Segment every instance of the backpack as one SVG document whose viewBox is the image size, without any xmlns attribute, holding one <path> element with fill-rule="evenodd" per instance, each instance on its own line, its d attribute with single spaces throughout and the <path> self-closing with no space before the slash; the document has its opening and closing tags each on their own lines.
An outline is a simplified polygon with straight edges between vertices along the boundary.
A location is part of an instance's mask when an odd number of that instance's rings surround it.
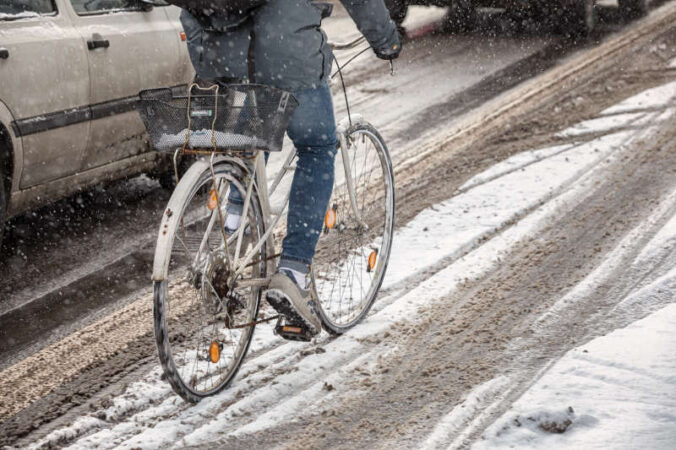
<svg viewBox="0 0 676 450">
<path fill-rule="evenodd" d="M 222 13 L 229 14 L 236 13 L 243 14 L 265 4 L 268 0 L 164 0 L 168 3 L 201 15 L 209 16 L 214 13 Z"/>
</svg>

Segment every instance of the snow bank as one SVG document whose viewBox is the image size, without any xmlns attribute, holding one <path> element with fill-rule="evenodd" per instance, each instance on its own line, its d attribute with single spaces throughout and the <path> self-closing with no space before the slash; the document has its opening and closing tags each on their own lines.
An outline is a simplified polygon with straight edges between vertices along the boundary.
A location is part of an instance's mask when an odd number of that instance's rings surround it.
<svg viewBox="0 0 676 450">
<path fill-rule="evenodd" d="M 40 14 L 34 12 L 26 11 L 27 12 L 23 12 L 14 14 L 0 13 L 0 20 L 15 20 L 27 18 L 33 18 L 40 17 Z"/>
<path fill-rule="evenodd" d="M 505 376 L 501 376 L 483 383 L 471 391 L 463 402 L 459 404 L 435 426 L 434 430 L 421 446 L 422 449 L 432 449 L 437 448 L 449 440 L 450 436 L 461 431 L 465 423 L 473 418 L 480 410 L 485 408 L 485 402 L 502 390 L 506 389 L 508 385 L 515 381 Z"/>
<path fill-rule="evenodd" d="M 603 111 L 600 115 L 607 115 L 616 114 L 634 111 L 641 108 L 645 109 L 662 107 L 671 103 L 671 99 L 676 95 L 676 82 L 673 82 L 643 91 Z"/>
<path fill-rule="evenodd" d="M 648 448 L 656 450 L 673 449 L 676 444 L 676 348 L 676 304 L 671 304 L 643 319 L 590 342 L 569 352 L 540 378 L 502 417 L 487 429 L 482 440 L 473 445 L 473 450 L 509 448 L 530 449 L 627 449 Z"/>
<path fill-rule="evenodd" d="M 371 344 L 397 324 L 416 320 L 418 309 L 442 301 L 463 279 L 481 276 L 521 239 L 534 233 L 545 219 L 555 214 L 564 197 L 578 201 L 593 188 L 593 172 L 615 157 L 615 153 L 631 140 L 641 136 L 642 131 L 628 130 L 578 144 L 559 146 L 514 156 L 468 181 L 454 197 L 425 210 L 395 233 L 394 246 L 384 286 L 388 295 L 382 295 L 371 314 L 364 322 L 338 339 L 319 338 L 320 352 L 314 345 L 279 342 L 268 327 L 258 327 L 250 355 L 230 388 L 193 406 L 182 403 L 159 377 L 159 367 L 131 386 L 106 409 L 93 413 L 106 423 L 92 421 L 48 435 L 39 445 L 56 444 L 59 432 L 83 438 L 73 444 L 77 448 L 195 446 L 206 445 L 216 439 L 264 430 L 319 410 L 323 404 L 332 405 L 336 396 L 358 395 L 346 389 L 346 380 L 354 377 L 353 369 L 375 359 L 396 346 L 395 339 L 384 340 L 386 347 Z M 629 336 L 619 343 L 604 345 L 594 343 L 572 352 L 543 377 L 533 390 L 523 396 L 514 409 L 488 430 L 485 446 L 540 446 L 558 438 L 563 444 L 584 442 L 570 440 L 588 430 L 602 430 L 598 426 L 624 427 L 622 420 L 635 420 L 632 430 L 651 430 L 659 424 L 673 425 L 675 400 L 674 375 L 673 336 L 667 332 L 676 325 L 676 311 L 672 311 L 671 322 L 649 323 L 636 331 L 629 326 Z M 466 401 L 442 420 L 426 443 L 434 448 L 464 428 L 475 412 L 505 389 L 508 379 L 495 379 L 469 394 Z M 650 94 L 623 101 L 623 107 L 631 109 L 657 94 L 651 89 Z M 649 442 L 661 444 L 673 427 L 664 426 Z M 661 106 L 669 99 L 664 90 L 659 94 Z M 651 351 L 630 347 L 638 342 Z M 597 443 L 609 438 L 601 432 Z M 621 436 L 627 442 L 628 431 Z M 654 119 L 664 112 L 656 111 Z"/>
</svg>

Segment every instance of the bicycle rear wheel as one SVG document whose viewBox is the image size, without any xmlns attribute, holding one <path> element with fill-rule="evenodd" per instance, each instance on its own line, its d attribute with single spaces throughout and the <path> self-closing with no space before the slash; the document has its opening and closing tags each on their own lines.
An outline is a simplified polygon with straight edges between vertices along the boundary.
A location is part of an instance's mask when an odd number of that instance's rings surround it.
<svg viewBox="0 0 676 450">
<path fill-rule="evenodd" d="M 344 164 L 336 163 L 336 182 L 325 221 L 324 232 L 320 239 L 312 267 L 313 287 L 320 317 L 325 329 L 332 334 L 341 334 L 363 319 L 373 304 L 384 277 L 391 249 L 395 209 L 394 180 L 390 156 L 384 141 L 375 128 L 367 123 L 358 123 L 347 130 L 347 148 L 341 148 L 341 158 L 347 158 L 354 189 L 354 200 L 351 197 L 345 175 Z"/>
<path fill-rule="evenodd" d="M 223 233 L 215 204 L 214 185 L 211 170 L 207 168 L 196 178 L 187 175 L 180 181 L 193 184 L 183 189 L 179 182 L 170 202 L 179 221 L 172 239 L 173 245 L 167 246 L 169 267 L 166 279 L 154 283 L 154 326 L 159 357 L 165 374 L 174 391 L 187 401 L 196 402 L 225 388 L 236 374 L 250 345 L 259 308 L 262 290 L 258 287 L 228 287 L 227 279 L 232 272 L 231 264 L 235 245 L 229 245 L 226 253 Z M 233 189 L 246 193 L 246 170 L 234 163 L 224 162 L 215 165 L 214 170 L 221 210 L 224 215 L 228 193 Z M 239 255 L 253 248 L 266 232 L 257 190 L 254 185 L 247 217 L 250 225 Z M 243 274 L 242 278 L 261 278 L 266 276 L 266 246 L 263 245 Z"/>
</svg>

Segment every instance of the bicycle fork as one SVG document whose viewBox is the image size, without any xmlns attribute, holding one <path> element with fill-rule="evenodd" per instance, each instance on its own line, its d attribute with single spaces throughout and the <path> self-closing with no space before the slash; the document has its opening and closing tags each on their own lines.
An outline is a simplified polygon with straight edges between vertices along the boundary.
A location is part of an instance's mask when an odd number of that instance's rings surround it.
<svg viewBox="0 0 676 450">
<path fill-rule="evenodd" d="M 365 229 L 369 229 L 367 225 L 362 219 L 361 214 L 358 208 L 354 182 L 352 175 L 352 168 L 349 150 L 350 143 L 347 137 L 346 131 L 340 126 L 337 132 L 340 144 L 341 152 L 341 158 L 343 163 L 345 175 L 345 180 L 348 190 L 351 206 L 357 222 Z"/>
</svg>

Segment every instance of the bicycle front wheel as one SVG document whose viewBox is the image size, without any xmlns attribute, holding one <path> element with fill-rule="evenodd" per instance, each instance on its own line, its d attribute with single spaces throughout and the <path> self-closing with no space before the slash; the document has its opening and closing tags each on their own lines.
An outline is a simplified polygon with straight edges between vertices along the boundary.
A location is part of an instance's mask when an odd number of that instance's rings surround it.
<svg viewBox="0 0 676 450">
<path fill-rule="evenodd" d="M 245 195 L 248 177 L 243 168 L 234 163 L 217 163 L 214 168 L 215 180 L 209 167 L 198 176 L 189 173 L 181 180 L 170 201 L 178 221 L 171 240 L 173 244 L 164 250 L 171 253 L 160 257 L 169 258 L 168 272 L 164 280 L 155 282 L 153 307 L 156 342 L 159 356 L 165 375 L 175 392 L 188 401 L 195 402 L 226 387 L 236 374 L 245 356 L 252 338 L 261 298 L 261 287 L 232 285 L 229 281 L 233 273 L 234 239 L 224 233 L 218 211 L 225 217 L 225 207 L 229 193 L 234 189 Z M 250 252 L 265 234 L 265 225 L 257 190 L 254 184 L 247 216 L 248 220 L 240 255 Z M 238 279 L 249 278 L 264 278 L 266 274 L 266 248 L 264 244 Z"/>
<path fill-rule="evenodd" d="M 395 209 L 394 177 L 389 153 L 383 139 L 374 127 L 367 123 L 358 123 L 347 130 L 346 148 L 340 148 L 342 162 L 336 161 L 336 177 L 335 186 L 326 216 L 323 234 L 320 239 L 312 268 L 314 293 L 317 300 L 318 312 L 325 329 L 332 334 L 341 334 L 362 320 L 372 306 L 385 275 L 391 248 Z"/>
</svg>

